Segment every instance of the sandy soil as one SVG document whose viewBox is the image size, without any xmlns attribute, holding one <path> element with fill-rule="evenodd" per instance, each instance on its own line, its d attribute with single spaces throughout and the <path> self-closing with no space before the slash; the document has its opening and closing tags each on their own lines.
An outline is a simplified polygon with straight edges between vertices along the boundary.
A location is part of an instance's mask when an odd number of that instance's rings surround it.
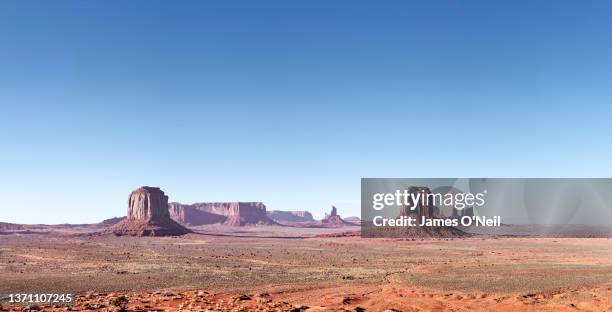
<svg viewBox="0 0 612 312">
<path fill-rule="evenodd" d="M 151 238 L 70 235 L 54 233 L 0 236 L 0 296 L 3 310 L 43 309 L 48 310 L 172 310 L 203 311 L 207 309 L 222 311 L 382 311 L 386 310 L 411 311 L 612 311 L 612 239 L 490 238 L 442 239 L 363 239 L 359 237 L 316 237 L 310 229 L 301 236 L 295 231 L 286 236 L 283 231 L 271 229 L 242 230 L 238 238 L 228 232 L 220 235 L 189 234 L 183 237 Z M 74 305 L 58 304 L 54 306 L 41 304 L 17 305 L 8 303 L 9 293 L 71 293 L 77 297 Z"/>
</svg>

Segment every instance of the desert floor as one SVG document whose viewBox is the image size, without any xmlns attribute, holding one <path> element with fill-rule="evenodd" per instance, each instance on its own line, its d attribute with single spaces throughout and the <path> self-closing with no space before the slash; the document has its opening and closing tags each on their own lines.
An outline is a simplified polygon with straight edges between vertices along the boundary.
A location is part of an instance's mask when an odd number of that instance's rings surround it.
<svg viewBox="0 0 612 312">
<path fill-rule="evenodd" d="M 235 233 L 210 234 L 222 232 L 218 230 L 180 237 L 148 238 L 75 235 L 68 233 L 27 234 L 0 235 L 0 296 L 3 310 L 43 309 L 48 310 L 137 310 L 144 311 L 153 310 L 288 311 L 382 311 L 386 310 L 411 311 L 612 311 L 612 239 L 487 238 L 443 239 L 368 239 L 357 237 L 313 237 L 320 229 L 275 230 L 258 228 Z M 76 296 L 75 305 L 38 305 L 22 306 L 7 303 L 9 293 L 70 293 Z"/>
</svg>

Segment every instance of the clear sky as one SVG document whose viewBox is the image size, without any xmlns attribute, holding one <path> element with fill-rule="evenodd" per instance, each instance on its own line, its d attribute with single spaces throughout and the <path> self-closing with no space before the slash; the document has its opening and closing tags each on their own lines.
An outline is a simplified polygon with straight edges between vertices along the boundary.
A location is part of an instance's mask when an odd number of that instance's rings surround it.
<svg viewBox="0 0 612 312">
<path fill-rule="evenodd" d="M 341 215 L 359 215 L 360 177 L 610 177 L 612 172 L 612 1 L 595 1 L 148 1 L 0 1 L 0 221 L 24 223 L 94 222 L 126 214 L 128 192 L 142 185 L 159 186 L 175 201 L 264 201 L 270 210 L 309 210 L 319 217 L 335 203 Z"/>
</svg>

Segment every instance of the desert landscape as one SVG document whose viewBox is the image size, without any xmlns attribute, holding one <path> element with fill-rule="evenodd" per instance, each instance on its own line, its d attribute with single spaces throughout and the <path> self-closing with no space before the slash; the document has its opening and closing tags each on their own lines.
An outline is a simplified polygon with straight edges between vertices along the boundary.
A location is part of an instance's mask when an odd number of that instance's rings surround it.
<svg viewBox="0 0 612 312">
<path fill-rule="evenodd" d="M 67 225 L 36 225 L 0 224 L 0 288 L 2 311 L 58 310 L 145 311 L 512 311 L 612 311 L 612 238 L 573 238 L 511 237 L 477 234 L 455 237 L 361 238 L 357 220 L 352 222 L 341 217 L 336 206 L 318 222 L 307 212 L 267 212 L 264 203 L 229 203 L 169 204 L 167 195 L 158 187 L 142 187 L 129 194 L 127 217 L 117 217 L 95 224 Z M 70 303 L 11 303 L 9 294 L 48 293 L 72 294 L 75 300 Z"/>
<path fill-rule="evenodd" d="M 323 230 L 292 230 L 290 234 L 267 227 L 242 231 L 239 236 L 192 233 L 179 237 L 129 237 L 76 235 L 64 233 L 3 235 L 0 257 L 0 291 L 3 295 L 2 309 L 20 311 L 39 309 L 45 310 L 210 311 L 508 311 L 608 311 L 612 309 L 612 241 L 608 239 L 491 238 L 441 239 L 364 239 L 352 236 L 318 234 Z M 7 302 L 6 293 L 71 293 L 76 295 L 75 305 L 14 305 Z"/>
<path fill-rule="evenodd" d="M 0 291 L 0 311 L 162 311 L 299 312 L 314 311 L 421 312 L 498 311 L 517 312 L 612 311 L 612 17 L 612 1 L 308 1 L 28 0 L 0 2 Z"/>
</svg>

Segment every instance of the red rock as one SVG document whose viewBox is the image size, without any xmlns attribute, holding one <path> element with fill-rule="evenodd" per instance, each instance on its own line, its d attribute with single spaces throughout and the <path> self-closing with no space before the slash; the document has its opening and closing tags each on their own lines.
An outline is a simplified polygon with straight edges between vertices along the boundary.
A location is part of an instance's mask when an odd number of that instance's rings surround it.
<svg viewBox="0 0 612 312">
<path fill-rule="evenodd" d="M 174 202 L 169 204 L 169 209 L 170 217 L 177 222 L 184 225 L 189 226 L 195 226 L 209 224 L 223 223 L 227 218 L 226 216 L 218 214 L 211 213 L 206 211 L 200 210 L 194 205 L 187 205 L 179 203 Z"/>
<path fill-rule="evenodd" d="M 160 188 L 143 186 L 131 193 L 128 199 L 128 217 L 110 228 L 105 232 L 117 235 L 142 236 L 169 236 L 186 234 L 190 231 L 170 218 L 170 214 L 168 208 L 168 198 Z"/>
<path fill-rule="evenodd" d="M 346 221 L 342 219 L 340 215 L 338 215 L 336 206 L 332 206 L 332 209 L 329 215 L 326 212 L 324 219 L 321 220 L 321 223 L 325 225 L 335 226 L 352 225 L 356 225 L 354 224 Z"/>
<path fill-rule="evenodd" d="M 186 205 L 178 203 L 172 203 L 170 206 L 170 214 L 173 219 L 183 224 L 192 225 L 196 225 L 216 223 L 221 223 L 234 226 L 257 225 L 273 225 L 277 223 L 268 217 L 266 213 L 266 206 L 260 202 L 213 202 L 211 203 L 197 203 L 190 205 Z"/>
<path fill-rule="evenodd" d="M 281 211 L 275 210 L 267 213 L 270 218 L 277 222 L 308 222 L 315 221 L 311 213 L 307 211 Z"/>
<path fill-rule="evenodd" d="M 128 218 L 135 219 L 162 219 L 169 218 L 168 203 L 168 196 L 165 195 L 163 191 L 156 187 L 143 186 L 130 194 L 128 201 Z"/>
<path fill-rule="evenodd" d="M 224 224 L 236 226 L 253 225 L 259 224 L 260 225 L 266 224 L 268 225 L 277 224 L 267 216 L 266 211 L 266 206 L 262 203 L 243 203 L 239 202 L 237 203 L 232 203 L 229 208 L 229 212 Z"/>
</svg>

